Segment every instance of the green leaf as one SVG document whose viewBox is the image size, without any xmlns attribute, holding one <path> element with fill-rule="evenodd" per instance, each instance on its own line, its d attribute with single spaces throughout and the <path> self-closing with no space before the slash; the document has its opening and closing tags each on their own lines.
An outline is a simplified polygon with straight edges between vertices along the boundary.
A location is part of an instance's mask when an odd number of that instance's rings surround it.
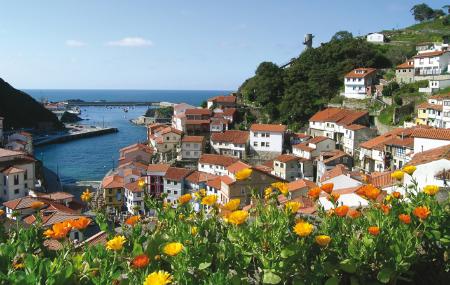
<svg viewBox="0 0 450 285">
<path fill-rule="evenodd" d="M 340 268 L 344 271 L 348 273 L 355 273 L 357 268 L 356 269 L 356 264 L 349 259 L 347 259 L 340 262 Z"/>
<path fill-rule="evenodd" d="M 281 278 L 277 275 L 271 272 L 268 271 L 264 273 L 263 282 L 265 284 L 277 284 L 281 282 Z"/>
<path fill-rule="evenodd" d="M 292 250 L 288 248 L 286 248 L 282 250 L 280 254 L 282 258 L 288 258 L 296 254 L 295 253 L 293 250 Z"/>
<path fill-rule="evenodd" d="M 203 270 L 211 266 L 211 262 L 203 262 L 201 263 L 200 263 L 198 268 L 199 270 Z"/>
<path fill-rule="evenodd" d="M 351 276 L 350 279 L 350 284 L 353 285 L 358 285 L 360 284 L 358 280 L 355 276 Z"/>
<path fill-rule="evenodd" d="M 385 284 L 386 284 L 390 281 L 391 277 L 394 272 L 395 271 L 391 268 L 387 267 L 388 268 L 383 268 L 377 275 L 377 279 L 381 282 Z"/>
<path fill-rule="evenodd" d="M 340 279 L 337 277 L 336 276 L 329 278 L 325 283 L 325 285 L 339 285 L 339 283 Z"/>
</svg>

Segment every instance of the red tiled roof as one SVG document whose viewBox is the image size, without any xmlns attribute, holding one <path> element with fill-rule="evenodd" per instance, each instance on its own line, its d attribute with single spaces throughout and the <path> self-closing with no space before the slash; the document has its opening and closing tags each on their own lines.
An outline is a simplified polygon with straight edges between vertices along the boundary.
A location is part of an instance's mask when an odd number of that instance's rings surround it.
<svg viewBox="0 0 450 285">
<path fill-rule="evenodd" d="M 215 133 L 211 134 L 211 141 L 220 142 L 228 142 L 236 144 L 246 144 L 249 138 L 249 132 L 247 131 L 232 130 L 228 130 L 222 133 Z"/>
<path fill-rule="evenodd" d="M 330 107 L 332 108 L 327 108 L 318 112 L 311 117 L 308 121 L 321 122 L 334 122 L 339 125 L 350 125 L 355 123 L 359 119 L 367 115 L 369 113 L 366 111 L 361 111 L 338 108 Z"/>
<path fill-rule="evenodd" d="M 238 161 L 234 163 L 227 167 L 227 169 L 229 172 L 234 174 L 235 173 L 244 169 L 250 168 L 251 166 L 241 161 Z"/>
<path fill-rule="evenodd" d="M 228 185 L 230 185 L 234 183 L 236 181 L 231 178 L 232 177 L 226 176 L 221 176 L 221 181 Z"/>
<path fill-rule="evenodd" d="M 300 139 L 312 137 L 308 134 L 304 133 L 295 133 L 294 132 L 293 137 L 300 138 Z"/>
<path fill-rule="evenodd" d="M 355 131 L 358 130 L 367 128 L 368 127 L 358 124 L 350 124 L 352 125 L 348 125 L 343 128 L 345 128 L 349 130 Z"/>
<path fill-rule="evenodd" d="M 36 196 L 40 198 L 43 198 L 56 201 L 60 200 L 64 200 L 74 198 L 74 195 L 70 193 L 59 191 L 58 192 L 48 193 L 43 193 L 35 192 Z"/>
<path fill-rule="evenodd" d="M 221 186 L 222 178 L 223 177 L 219 176 L 211 180 L 208 180 L 206 183 L 206 184 L 211 187 L 219 190 L 220 188 L 221 190 Z"/>
<path fill-rule="evenodd" d="M 448 94 L 440 94 L 434 95 L 429 97 L 429 99 L 441 99 L 439 100 L 446 99 L 450 99 L 450 93 L 446 93 Z"/>
<path fill-rule="evenodd" d="M 236 96 L 230 95 L 219 95 L 221 96 L 216 96 L 209 99 L 207 100 L 211 102 L 222 103 L 235 103 L 236 101 Z"/>
<path fill-rule="evenodd" d="M 211 110 L 204 108 L 196 108 L 194 109 L 186 109 L 185 114 L 186 115 L 208 115 L 210 116 L 212 112 Z"/>
<path fill-rule="evenodd" d="M 193 172 L 193 170 L 185 169 L 186 168 L 169 167 L 164 177 L 165 177 L 165 179 L 176 181 L 180 181 L 191 173 Z"/>
<path fill-rule="evenodd" d="M 307 142 L 305 142 L 291 146 L 294 148 L 302 150 L 307 152 L 311 152 L 315 149 L 311 147 L 309 147 Z"/>
<path fill-rule="evenodd" d="M 382 135 L 376 137 L 360 144 L 361 149 L 362 148 L 369 149 L 380 149 L 384 147 L 385 143 L 391 139 L 402 135 L 403 132 L 403 136 L 408 136 L 412 133 L 413 129 L 414 128 L 407 128 L 409 129 L 401 128 L 396 128 Z"/>
<path fill-rule="evenodd" d="M 415 58 L 420 58 L 433 57 L 442 55 L 448 51 L 432 51 L 430 52 L 426 52 L 420 53 L 412 57 Z"/>
<path fill-rule="evenodd" d="M 166 173 L 170 166 L 169 164 L 150 164 L 149 166 L 148 164 L 147 171 L 150 172 L 162 172 Z"/>
<path fill-rule="evenodd" d="M 317 136 L 313 138 L 312 138 L 307 141 L 309 145 L 310 144 L 316 144 L 318 143 L 326 140 L 330 138 L 323 136 Z"/>
<path fill-rule="evenodd" d="M 392 178 L 391 175 L 393 171 L 387 171 L 385 172 L 374 172 L 368 175 L 367 176 L 367 183 L 371 184 L 378 188 L 382 189 L 386 187 L 390 187 L 396 183 L 395 179 Z"/>
<path fill-rule="evenodd" d="M 353 70 L 345 75 L 345 77 L 356 78 L 364 78 L 370 75 L 377 71 L 376 70 L 375 68 L 357 68 Z M 356 73 L 358 72 L 363 72 L 361 73 Z"/>
<path fill-rule="evenodd" d="M 427 102 L 426 102 L 419 104 L 417 107 L 417 109 L 430 109 L 439 111 L 443 111 L 443 105 L 432 104 Z"/>
<path fill-rule="evenodd" d="M 346 153 L 340 150 L 331 150 L 333 151 L 323 152 L 322 151 L 322 156 L 331 156 L 323 160 L 323 164 L 324 162 L 325 164 L 333 161 L 344 156 L 351 156 Z"/>
<path fill-rule="evenodd" d="M 204 140 L 204 136 L 185 136 L 182 138 L 182 142 L 189 142 L 202 143 Z"/>
<path fill-rule="evenodd" d="M 413 148 L 414 146 L 414 138 L 410 137 L 404 138 L 403 139 L 399 137 L 393 137 L 385 142 L 385 145 L 389 145 L 405 147 Z"/>
<path fill-rule="evenodd" d="M 102 188 L 108 189 L 111 188 L 123 188 L 124 186 L 124 178 L 115 174 L 113 175 L 111 175 L 104 178 L 102 182 Z"/>
<path fill-rule="evenodd" d="M 134 168 L 126 168 L 125 170 L 124 168 L 123 175 L 124 177 L 132 175 L 139 176 L 141 176 L 141 172 L 138 169 Z"/>
<path fill-rule="evenodd" d="M 300 160 L 301 158 L 291 154 L 282 154 L 275 158 L 274 161 L 279 161 L 285 163 L 296 160 Z"/>
<path fill-rule="evenodd" d="M 25 172 L 25 170 L 15 167 L 11 166 L 12 167 L 9 167 L 1 171 L 4 175 L 8 175 L 13 174 Z"/>
<path fill-rule="evenodd" d="M 321 177 L 320 181 L 322 182 L 336 177 L 342 175 L 347 175 L 350 171 L 342 164 L 338 164 L 333 168 L 325 172 L 323 176 Z"/>
<path fill-rule="evenodd" d="M 409 165 L 419 165 L 427 163 L 433 161 L 444 159 L 450 160 L 450 145 L 440 147 L 431 149 L 427 151 L 421 152 L 414 155 L 412 159 L 408 164 Z"/>
<path fill-rule="evenodd" d="M 257 169 L 263 172 L 268 173 L 272 173 L 270 172 L 274 169 L 272 167 L 265 165 L 255 165 L 257 166 L 253 166 L 252 169 Z M 272 162 L 273 164 L 273 161 Z"/>
<path fill-rule="evenodd" d="M 286 126 L 285 125 L 269 124 L 252 124 L 250 128 L 251 131 L 256 132 L 262 131 L 263 132 L 285 132 L 286 128 Z"/>
<path fill-rule="evenodd" d="M 172 127 L 167 127 L 163 129 L 158 132 L 161 136 L 162 135 L 169 133 L 173 133 L 181 135 L 182 133 L 183 132 L 179 130 Z"/>
<path fill-rule="evenodd" d="M 236 112 L 236 108 L 224 108 L 223 111 L 223 115 L 226 116 L 234 116 L 234 115 Z"/>
<path fill-rule="evenodd" d="M 14 151 L 6 149 L 0 148 L 0 157 L 18 156 L 23 156 L 23 153 L 22 152 Z"/>
<path fill-rule="evenodd" d="M 143 188 L 139 187 L 138 182 L 139 184 L 139 181 L 136 181 L 132 182 L 125 184 L 125 188 L 134 193 L 141 192 L 143 192 Z"/>
<path fill-rule="evenodd" d="M 35 202 L 40 201 L 39 199 L 29 196 L 25 196 L 27 197 L 18 198 L 13 200 L 9 200 L 9 201 L 3 203 L 4 206 L 13 210 L 18 210 L 23 209 L 30 208 L 32 203 Z"/>
<path fill-rule="evenodd" d="M 227 167 L 239 160 L 239 159 L 232 157 L 222 155 L 214 154 L 202 154 L 199 160 L 199 163 L 206 164 L 218 165 L 222 166 Z"/>
<path fill-rule="evenodd" d="M 192 183 L 194 183 L 207 182 L 207 181 L 215 179 L 217 176 L 213 174 L 208 173 L 199 171 L 194 171 L 186 177 L 186 180 Z"/>
<path fill-rule="evenodd" d="M 307 179 L 301 179 L 297 180 L 290 182 L 287 184 L 288 188 L 289 191 L 292 192 L 300 189 L 307 188 L 309 189 L 317 187 L 318 185 L 311 181 Z"/>
<path fill-rule="evenodd" d="M 416 128 L 412 133 L 412 137 L 425 138 L 441 140 L 450 140 L 450 129 L 434 128 L 425 129 L 423 128 Z"/>
<path fill-rule="evenodd" d="M 185 123 L 185 125 L 201 125 L 210 124 L 210 120 L 186 120 Z"/>
<path fill-rule="evenodd" d="M 396 69 L 410 69 L 414 68 L 414 61 L 412 60 L 407 60 L 407 61 L 401 64 L 396 66 Z"/>
</svg>

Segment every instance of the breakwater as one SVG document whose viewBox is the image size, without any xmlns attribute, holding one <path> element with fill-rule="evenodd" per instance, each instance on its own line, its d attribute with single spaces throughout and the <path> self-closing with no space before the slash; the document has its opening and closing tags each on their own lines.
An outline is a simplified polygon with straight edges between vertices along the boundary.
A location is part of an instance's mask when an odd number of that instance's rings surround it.
<svg viewBox="0 0 450 285">
<path fill-rule="evenodd" d="M 55 135 L 43 138 L 35 139 L 33 143 L 35 147 L 36 146 L 41 146 L 51 144 L 61 143 L 80 139 L 103 135 L 118 132 L 118 128 L 91 128 L 82 131 L 78 131 Z"/>
</svg>

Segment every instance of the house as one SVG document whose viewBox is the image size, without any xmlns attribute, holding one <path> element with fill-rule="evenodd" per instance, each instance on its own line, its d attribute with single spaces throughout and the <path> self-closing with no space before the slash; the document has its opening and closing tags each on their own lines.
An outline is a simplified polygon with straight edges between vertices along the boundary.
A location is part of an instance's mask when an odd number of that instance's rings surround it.
<svg viewBox="0 0 450 285">
<path fill-rule="evenodd" d="M 229 123 L 231 122 L 227 119 L 218 117 L 212 117 L 210 120 L 210 131 L 211 133 L 218 132 L 223 132 L 229 129 Z"/>
<path fill-rule="evenodd" d="M 239 160 L 233 157 L 223 155 L 213 154 L 202 154 L 198 162 L 198 170 L 204 172 L 212 174 L 221 176 L 223 175 L 227 175 L 228 172 L 227 167 L 228 167 Z"/>
<path fill-rule="evenodd" d="M 357 124 L 350 124 L 352 125 L 343 126 L 344 132 L 343 140 L 343 144 L 342 144 L 344 152 L 352 156 L 356 155 L 356 151 L 359 147 L 361 143 L 369 140 L 376 136 L 377 129 L 373 129 L 366 126 L 361 125 Z"/>
<path fill-rule="evenodd" d="M 294 133 L 290 135 L 290 141 L 291 145 L 294 145 L 299 144 L 308 140 L 311 138 L 311 135 L 310 135 L 306 133 Z"/>
<path fill-rule="evenodd" d="M 164 177 L 164 192 L 167 196 L 165 199 L 166 202 L 173 203 L 175 206 L 178 202 L 178 198 L 182 195 L 186 193 L 185 187 L 186 183 L 185 179 L 188 175 L 192 173 L 193 171 L 185 168 L 169 167 Z"/>
<path fill-rule="evenodd" d="M 443 74 L 448 73 L 448 68 L 450 60 L 450 51 L 440 50 L 436 50 L 434 51 L 429 51 L 419 52 L 417 55 L 413 56 L 414 63 L 415 77 L 419 76 L 439 75 Z M 416 80 L 429 79 L 424 76 L 422 79 L 416 78 Z"/>
<path fill-rule="evenodd" d="M 383 43 L 385 40 L 385 38 L 383 34 L 381 33 L 369 33 L 366 37 L 367 42 L 376 43 Z"/>
<path fill-rule="evenodd" d="M 293 154 L 296 156 L 310 160 L 320 155 L 321 152 L 334 150 L 336 147 L 336 142 L 328 137 L 321 136 L 317 136 L 310 139 L 305 142 L 292 146 Z"/>
<path fill-rule="evenodd" d="M 106 208 L 107 213 L 112 214 L 116 214 L 122 211 L 122 207 L 124 203 L 124 178 L 116 174 L 111 175 L 107 176 L 102 180 L 101 186 L 103 197 L 104 204 Z"/>
<path fill-rule="evenodd" d="M 206 189 L 207 187 L 207 182 L 211 180 L 213 180 L 219 176 L 216 175 L 199 171 L 194 171 L 188 175 L 185 180 L 186 180 L 185 191 L 193 193 L 198 191 L 201 189 Z M 218 193 L 213 193 L 216 194 Z"/>
<path fill-rule="evenodd" d="M 342 164 L 350 169 L 353 167 L 354 163 L 353 157 L 344 152 L 340 150 L 331 150 L 333 151 L 322 152 L 319 157 L 317 161 L 317 168 L 316 181 L 321 181 L 322 178 L 326 173 L 329 170 L 340 164 Z"/>
<path fill-rule="evenodd" d="M 147 168 L 145 180 L 146 181 L 147 193 L 148 193 L 150 197 L 160 197 L 161 194 L 164 193 L 164 177 L 166 173 L 170 166 L 169 164 L 150 164 Z"/>
<path fill-rule="evenodd" d="M 397 169 L 402 169 L 405 164 L 410 161 L 414 150 L 414 138 L 407 136 L 409 137 L 393 137 L 385 142 L 385 147 L 384 151 L 390 158 L 390 164 L 385 165 L 386 168 L 394 170 Z"/>
<path fill-rule="evenodd" d="M 282 125 L 270 124 L 252 124 L 250 128 L 250 151 L 254 154 L 261 156 L 272 158 L 275 156 L 282 154 L 284 142 L 284 137 L 286 129 L 286 126 Z"/>
<path fill-rule="evenodd" d="M 443 146 L 416 153 L 408 164 L 416 166 L 416 170 L 412 176 L 417 183 L 419 189 L 423 189 L 424 186 L 429 185 L 436 185 L 440 187 L 449 187 L 450 185 L 449 178 L 450 180 L 450 145 Z M 412 184 L 412 181 L 410 175 L 405 175 L 403 182 L 404 186 Z"/>
<path fill-rule="evenodd" d="M 202 153 L 203 153 L 205 146 L 205 137 L 203 136 L 184 136 L 181 140 L 181 146 L 179 151 L 178 160 L 198 160 Z"/>
<path fill-rule="evenodd" d="M 21 131 L 12 134 L 8 136 L 7 141 L 5 148 L 16 151 L 21 151 L 26 153 L 30 155 L 33 155 L 33 138 L 31 134 L 27 132 Z"/>
<path fill-rule="evenodd" d="M 144 192 L 144 187 L 140 187 L 139 184 L 139 180 L 135 180 L 125 184 L 124 187 L 125 200 L 125 204 L 129 213 L 132 215 L 140 215 L 145 213 L 144 200 L 145 195 Z"/>
<path fill-rule="evenodd" d="M 354 110 L 342 108 L 336 108 L 332 107 L 319 111 L 315 114 L 309 119 L 309 132 L 311 136 L 324 136 L 328 137 L 333 140 L 339 145 L 343 145 L 343 139 L 345 131 L 345 126 L 353 125 L 356 124 L 364 126 L 370 126 L 369 113 L 364 110 Z"/>
<path fill-rule="evenodd" d="M 28 195 L 42 201 L 46 201 L 53 204 L 56 203 L 60 205 L 63 205 L 71 209 L 72 211 L 80 213 L 83 207 L 83 205 L 79 202 L 74 199 L 74 195 L 66 192 L 58 191 L 59 192 L 43 193 L 34 191 L 30 191 Z"/>
<path fill-rule="evenodd" d="M 236 112 L 237 114 L 236 108 L 228 108 L 220 109 L 218 108 L 213 110 L 214 114 L 213 118 L 222 118 L 228 120 L 231 125 L 235 120 L 236 118 Z"/>
<path fill-rule="evenodd" d="M 221 133 L 212 133 L 210 138 L 211 142 L 211 146 L 215 153 L 235 157 L 241 159 L 246 157 L 248 147 L 249 137 L 249 131 L 229 130 L 226 131 Z"/>
<path fill-rule="evenodd" d="M 186 109 L 184 113 L 186 117 L 187 120 L 208 120 L 212 116 L 212 112 L 210 109 L 198 108 L 194 108 L 190 109 Z"/>
<path fill-rule="evenodd" d="M 308 191 L 313 188 L 318 187 L 318 185 L 312 181 L 307 179 L 298 179 L 287 184 L 290 198 L 294 199 L 301 196 L 306 197 L 308 196 Z"/>
<path fill-rule="evenodd" d="M 357 68 L 346 74 L 344 78 L 344 84 L 345 90 L 343 94 L 346 98 L 360 99 L 364 99 L 371 96 L 375 84 L 376 76 L 376 69 L 372 68 Z"/>
<path fill-rule="evenodd" d="M 415 82 L 415 80 L 414 59 L 408 59 L 408 60 L 401 64 L 396 66 L 395 73 L 396 77 L 395 78 L 397 83 L 401 84 L 403 83 L 405 84 Z"/>
<path fill-rule="evenodd" d="M 340 195 L 337 201 L 338 205 L 345 205 L 351 208 L 360 208 L 369 206 L 369 201 L 362 197 L 356 192 L 363 186 L 356 186 L 354 187 L 350 187 L 339 189 L 334 190 L 333 192 Z M 335 207 L 332 202 L 328 201 L 328 195 L 323 192 L 320 196 L 318 201 L 322 206 L 325 210 L 329 210 Z"/>
<path fill-rule="evenodd" d="M 233 95 L 227 95 L 225 96 L 221 95 L 223 96 L 218 96 L 210 98 L 207 101 L 207 107 L 208 109 L 215 108 L 232 108 L 236 107 L 236 105 L 237 97 Z"/>
<path fill-rule="evenodd" d="M 35 166 L 36 160 L 32 157 L 22 152 L 14 151 L 0 148 L 0 200 L 7 201 L 23 197 L 28 195 L 29 191 L 34 189 L 36 181 L 35 174 Z"/>
<path fill-rule="evenodd" d="M 441 146 L 450 145 L 450 129 L 445 129 L 423 128 L 415 128 L 412 132 L 411 137 L 413 138 L 414 154 L 418 154 Z"/>
<path fill-rule="evenodd" d="M 396 180 L 390 175 L 395 171 L 393 170 L 390 171 L 378 172 L 373 172 L 365 175 L 366 182 L 367 184 L 371 184 L 377 188 L 390 194 L 398 189 Z"/>
<path fill-rule="evenodd" d="M 334 167 L 328 170 L 324 173 L 320 179 L 320 184 L 333 183 L 334 185 L 334 189 L 340 189 L 359 186 L 362 185 L 362 177 L 360 173 L 356 171 L 350 171 L 344 164 L 339 164 Z"/>
<path fill-rule="evenodd" d="M 251 168 L 251 165 L 248 164 L 241 161 L 237 161 L 227 167 L 227 173 L 226 175 L 231 177 L 231 178 L 235 179 L 235 175 L 236 173 L 245 169 Z"/>
<path fill-rule="evenodd" d="M 17 220 L 21 220 L 37 211 L 30 206 L 35 202 L 42 202 L 36 197 L 28 196 L 24 196 L 19 198 L 9 200 L 3 203 L 3 205 L 5 208 L 6 216 L 11 219 Z M 50 204 L 43 202 L 45 204 L 41 207 L 45 207 Z"/>
<path fill-rule="evenodd" d="M 292 154 L 283 154 L 273 159 L 273 169 L 270 173 L 287 181 L 293 181 L 299 179 L 306 178 L 304 177 L 313 178 L 313 166 L 312 161 L 304 158 L 301 158 Z"/>
<path fill-rule="evenodd" d="M 450 93 L 446 94 L 441 94 L 428 97 L 428 101 L 421 104 L 417 106 L 417 111 L 416 124 L 421 125 L 426 125 L 435 127 L 440 128 L 445 128 L 450 129 Z"/>
<path fill-rule="evenodd" d="M 160 128 L 148 136 L 149 146 L 153 148 L 153 151 L 157 154 L 159 161 L 169 161 L 176 158 L 176 154 L 177 148 L 181 141 L 182 132 L 172 127 L 163 127 L 165 128 Z"/>
<path fill-rule="evenodd" d="M 133 161 L 137 161 L 145 163 L 150 163 L 152 159 L 153 153 L 153 149 L 147 145 L 139 143 L 137 143 L 123 148 L 119 150 L 119 161 L 127 161 L 125 162 Z"/>
</svg>

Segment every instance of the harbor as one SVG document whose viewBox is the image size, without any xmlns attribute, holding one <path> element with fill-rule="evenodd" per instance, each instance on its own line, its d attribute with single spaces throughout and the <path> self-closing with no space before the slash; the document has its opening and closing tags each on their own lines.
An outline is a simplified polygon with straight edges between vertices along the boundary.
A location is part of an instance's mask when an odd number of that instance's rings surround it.
<svg viewBox="0 0 450 285">
<path fill-rule="evenodd" d="M 34 138 L 33 143 L 34 146 L 42 146 L 52 144 L 65 142 L 79 139 L 86 138 L 108 134 L 114 133 L 118 132 L 118 129 L 113 127 L 100 127 L 96 126 L 76 125 L 69 124 L 66 125 L 67 131 L 59 132 L 54 134 L 46 135 Z"/>
</svg>

